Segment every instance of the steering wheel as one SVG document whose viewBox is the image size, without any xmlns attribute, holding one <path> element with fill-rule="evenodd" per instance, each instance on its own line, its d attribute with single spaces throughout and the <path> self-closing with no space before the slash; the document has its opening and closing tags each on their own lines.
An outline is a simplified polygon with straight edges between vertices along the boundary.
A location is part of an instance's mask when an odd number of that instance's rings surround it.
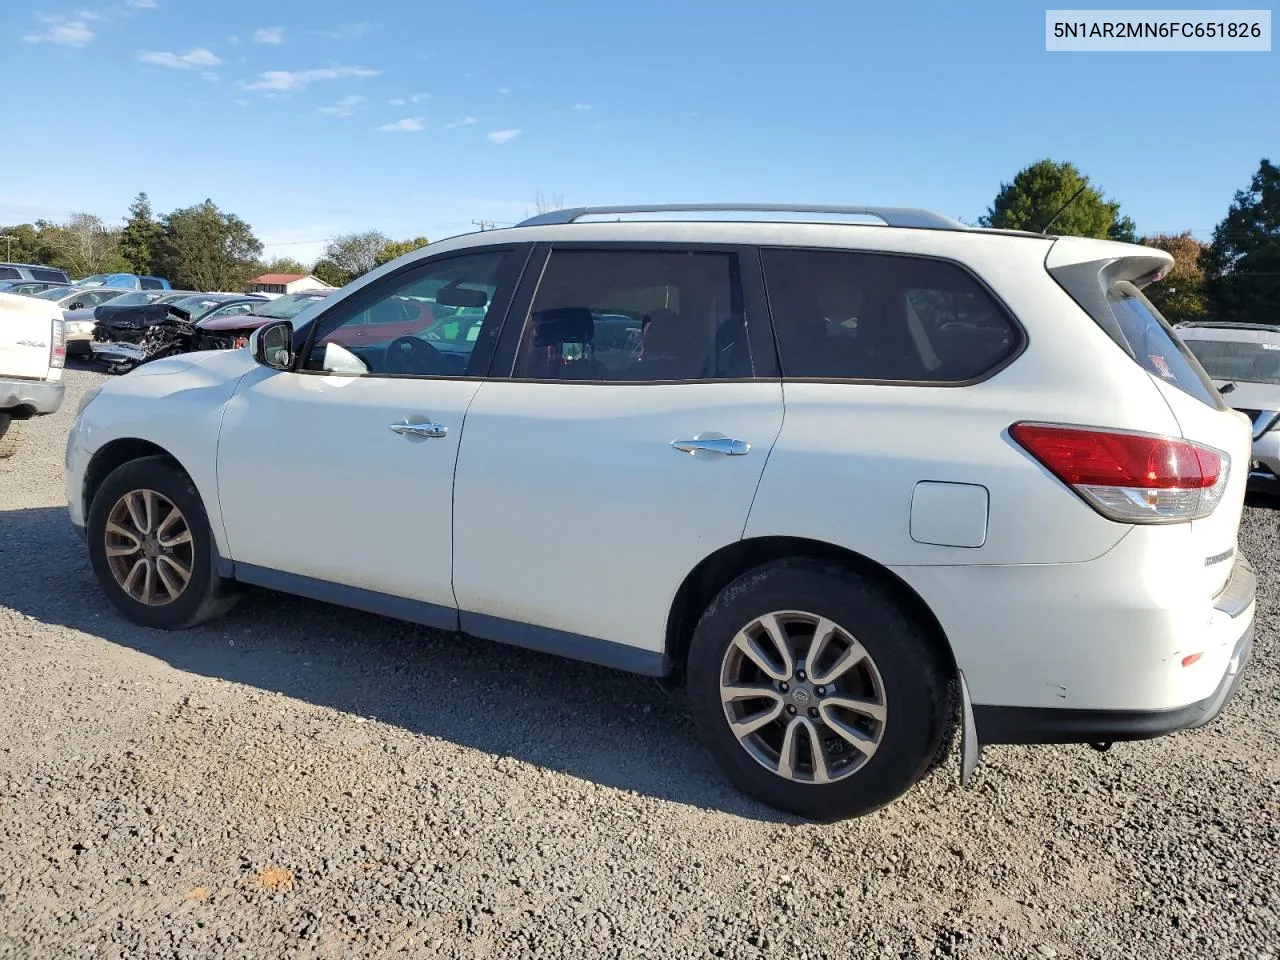
<svg viewBox="0 0 1280 960">
<path fill-rule="evenodd" d="M 414 336 L 402 336 L 392 341 L 386 348 L 385 363 L 387 373 L 395 373 L 424 375 L 440 372 L 445 365 L 443 356 L 439 351 L 424 340 Z"/>
</svg>

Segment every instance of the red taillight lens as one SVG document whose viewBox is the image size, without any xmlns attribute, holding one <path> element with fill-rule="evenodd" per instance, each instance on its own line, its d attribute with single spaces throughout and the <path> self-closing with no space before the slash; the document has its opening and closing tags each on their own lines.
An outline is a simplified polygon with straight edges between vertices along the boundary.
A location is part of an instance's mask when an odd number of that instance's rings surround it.
<svg viewBox="0 0 1280 960">
<path fill-rule="evenodd" d="M 1125 522 L 1175 522 L 1207 516 L 1217 507 L 1225 490 L 1230 459 L 1218 450 L 1177 438 L 1038 423 L 1016 423 L 1010 427 L 1010 435 L 1044 466 L 1106 517 Z"/>
</svg>

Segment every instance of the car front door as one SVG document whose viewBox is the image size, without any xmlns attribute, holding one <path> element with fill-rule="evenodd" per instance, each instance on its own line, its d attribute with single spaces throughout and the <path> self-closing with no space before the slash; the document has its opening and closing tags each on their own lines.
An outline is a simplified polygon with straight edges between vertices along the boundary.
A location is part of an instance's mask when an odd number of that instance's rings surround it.
<svg viewBox="0 0 1280 960">
<path fill-rule="evenodd" d="M 528 247 L 493 247 L 419 261 L 356 290 L 310 320 L 298 332 L 298 359 L 292 372 L 257 367 L 245 377 L 225 409 L 218 454 L 219 501 L 237 579 L 443 626 L 457 625 L 451 578 L 453 477 L 464 416 L 492 356 L 495 339 Z M 367 325 L 370 315 L 392 313 L 415 301 L 423 288 L 440 289 L 485 310 L 484 331 L 468 356 L 445 358 L 422 338 L 411 336 L 369 346 L 350 346 L 349 329 Z"/>
<path fill-rule="evenodd" d="M 454 580 L 463 631 L 645 673 L 662 671 L 667 614 L 681 582 L 708 554 L 740 540 L 762 470 L 782 422 L 782 398 L 754 254 L 737 248 L 557 245 L 536 253 L 503 334 L 492 377 L 480 387 L 467 415 L 454 492 Z M 635 336 L 606 336 L 602 328 L 635 318 Z"/>
</svg>

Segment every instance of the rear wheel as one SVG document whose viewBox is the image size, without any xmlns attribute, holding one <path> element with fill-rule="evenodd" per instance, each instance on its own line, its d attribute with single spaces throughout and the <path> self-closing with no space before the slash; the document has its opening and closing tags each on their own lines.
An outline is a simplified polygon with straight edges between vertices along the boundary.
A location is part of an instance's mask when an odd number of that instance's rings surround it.
<svg viewBox="0 0 1280 960">
<path fill-rule="evenodd" d="M 949 709 L 948 672 L 924 628 L 905 613 L 877 583 L 848 570 L 807 561 L 782 561 L 748 572 L 725 588 L 710 605 L 695 629 L 688 662 L 688 696 L 699 734 L 732 782 L 748 794 L 772 806 L 819 821 L 863 815 L 899 797 L 927 772 L 945 731 Z"/>
<path fill-rule="evenodd" d="M 150 457 L 126 463 L 109 474 L 94 496 L 88 517 L 87 536 L 94 573 L 109 600 L 130 619 L 149 627 L 180 630 L 224 614 L 237 600 L 231 584 L 216 574 L 214 545 L 203 503 L 190 478 L 166 457 Z"/>
<path fill-rule="evenodd" d="M 0 459 L 8 458 L 16 452 L 21 439 L 23 427 L 23 420 L 14 419 L 9 413 L 0 413 Z"/>
</svg>

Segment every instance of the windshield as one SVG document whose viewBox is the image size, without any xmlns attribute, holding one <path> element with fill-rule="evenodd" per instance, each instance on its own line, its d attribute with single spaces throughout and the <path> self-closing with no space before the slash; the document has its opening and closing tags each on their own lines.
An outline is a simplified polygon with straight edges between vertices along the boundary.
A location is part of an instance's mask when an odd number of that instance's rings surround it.
<svg viewBox="0 0 1280 960">
<path fill-rule="evenodd" d="M 104 284 L 109 275 L 105 274 L 92 275 L 77 282 L 77 286 L 98 286 Z"/>
<path fill-rule="evenodd" d="M 314 303 L 326 297 L 315 295 L 287 295 L 255 307 L 252 312 L 255 316 L 274 319 L 291 319 L 295 316 Z"/>
<path fill-rule="evenodd" d="M 1238 341 L 1232 340 L 1203 340 L 1183 338 L 1212 379 L 1222 381 L 1241 381 L 1276 385 L 1280 385 L 1280 337 L 1273 342 Z"/>
<path fill-rule="evenodd" d="M 229 301 L 201 296 L 191 296 L 176 301 L 172 305 L 188 314 L 193 321 L 198 320 L 206 314 Z"/>
<path fill-rule="evenodd" d="M 74 289 L 69 286 L 60 286 L 47 289 L 35 294 L 36 297 L 49 300 L 58 300 L 65 296 Z"/>
<path fill-rule="evenodd" d="M 143 292 L 135 292 L 131 293 L 127 293 L 109 300 L 113 306 L 125 306 L 140 305 L 150 303 L 154 299 L 154 295 Z"/>
</svg>

